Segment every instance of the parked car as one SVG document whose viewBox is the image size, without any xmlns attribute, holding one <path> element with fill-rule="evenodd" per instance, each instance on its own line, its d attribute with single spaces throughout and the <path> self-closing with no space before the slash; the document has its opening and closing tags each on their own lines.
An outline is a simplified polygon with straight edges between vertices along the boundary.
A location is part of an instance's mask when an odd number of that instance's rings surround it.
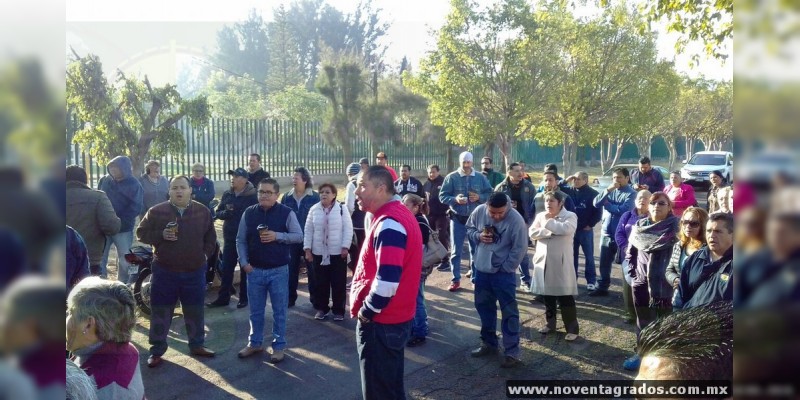
<svg viewBox="0 0 800 400">
<path fill-rule="evenodd" d="M 605 171 L 603 175 L 593 180 L 592 187 L 600 187 L 605 188 L 611 185 L 612 179 L 613 181 L 612 174 L 614 169 L 620 167 L 626 168 L 631 172 L 636 169 L 638 169 L 638 164 L 617 164 Z M 652 167 L 661 173 L 665 180 L 667 183 L 669 179 L 669 170 L 663 166 L 652 165 Z"/>
<path fill-rule="evenodd" d="M 733 174 L 733 153 L 724 151 L 702 151 L 696 153 L 683 164 L 685 164 L 681 169 L 681 175 L 685 182 L 689 184 L 708 184 L 710 173 L 716 170 L 720 170 L 728 182 L 732 182 Z"/>
<path fill-rule="evenodd" d="M 753 155 L 740 162 L 740 164 L 735 173 L 736 179 L 740 179 L 756 185 L 768 186 L 777 175 L 782 174 L 795 181 L 800 181 L 800 171 L 797 170 L 800 165 L 800 156 L 788 149 L 772 148 Z"/>
</svg>

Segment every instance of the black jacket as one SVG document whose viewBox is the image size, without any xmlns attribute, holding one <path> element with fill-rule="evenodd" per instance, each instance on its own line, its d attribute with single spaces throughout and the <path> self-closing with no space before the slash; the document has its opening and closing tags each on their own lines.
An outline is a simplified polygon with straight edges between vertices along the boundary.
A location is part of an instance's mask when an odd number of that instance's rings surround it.
<svg viewBox="0 0 800 400">
<path fill-rule="evenodd" d="M 445 215 L 448 209 L 448 206 L 442 203 L 439 198 L 439 193 L 444 181 L 444 175 L 441 175 L 432 181 L 430 179 L 422 186 L 426 195 L 426 200 L 429 206 L 429 216 L 441 216 Z"/>
<path fill-rule="evenodd" d="M 248 180 L 253 186 L 256 190 L 257 190 L 259 183 L 262 179 L 270 178 L 270 174 L 262 168 L 253 173 L 249 173 Z"/>
<path fill-rule="evenodd" d="M 719 301 L 733 301 L 733 275 L 732 271 L 733 255 L 733 246 L 728 250 L 723 257 L 716 261 L 712 261 L 709 248 L 705 246 L 688 257 L 681 271 L 676 307 L 687 309 L 710 304 Z"/>
<path fill-rule="evenodd" d="M 216 211 L 216 218 L 224 221 L 223 226 L 223 237 L 225 241 L 231 243 L 235 242 L 238 231 L 239 224 L 243 213 L 246 208 L 258 203 L 256 190 L 249 181 L 241 194 L 235 195 L 232 189 L 226 190 L 221 199 Z M 233 206 L 233 210 L 228 210 L 229 203 Z"/>
</svg>

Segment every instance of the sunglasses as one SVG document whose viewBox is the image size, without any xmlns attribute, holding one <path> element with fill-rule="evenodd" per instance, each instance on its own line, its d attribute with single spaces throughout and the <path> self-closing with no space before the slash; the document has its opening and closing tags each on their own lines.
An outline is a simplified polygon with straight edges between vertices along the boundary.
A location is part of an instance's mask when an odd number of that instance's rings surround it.
<svg viewBox="0 0 800 400">
<path fill-rule="evenodd" d="M 653 201 L 649 202 L 649 204 L 654 206 L 658 205 L 659 206 L 666 206 L 670 205 L 666 202 L 660 201 Z"/>
<path fill-rule="evenodd" d="M 681 223 L 686 226 L 688 226 L 692 228 L 699 228 L 700 226 L 700 222 L 698 221 L 686 220 L 682 220 Z"/>
</svg>

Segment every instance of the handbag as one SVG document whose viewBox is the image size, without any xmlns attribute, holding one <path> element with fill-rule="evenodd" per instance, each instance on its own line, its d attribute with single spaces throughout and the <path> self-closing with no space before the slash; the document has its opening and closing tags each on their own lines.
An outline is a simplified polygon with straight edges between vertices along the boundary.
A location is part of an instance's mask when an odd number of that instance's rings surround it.
<svg viewBox="0 0 800 400">
<path fill-rule="evenodd" d="M 432 270 L 434 265 L 439 263 L 448 255 L 448 251 L 440 241 L 438 235 L 438 231 L 433 230 L 428 226 L 430 233 L 428 241 L 424 247 L 422 266 L 423 271 L 423 275 L 427 276 Z"/>
</svg>

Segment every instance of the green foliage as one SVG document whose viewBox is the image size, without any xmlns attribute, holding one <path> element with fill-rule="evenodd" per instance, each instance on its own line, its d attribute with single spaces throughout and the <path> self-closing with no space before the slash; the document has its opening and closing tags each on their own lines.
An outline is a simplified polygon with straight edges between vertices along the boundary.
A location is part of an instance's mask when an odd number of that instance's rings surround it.
<svg viewBox="0 0 800 400">
<path fill-rule="evenodd" d="M 310 121 L 319 121 L 321 116 L 325 114 L 327 106 L 327 102 L 326 98 L 318 93 L 307 91 L 303 85 L 296 85 L 287 87 L 280 91 L 271 93 L 268 98 L 269 109 L 267 114 L 267 118 L 283 120 Z"/>
<path fill-rule="evenodd" d="M 351 159 L 349 145 L 355 134 L 355 126 L 360 119 L 363 111 L 360 106 L 359 99 L 364 89 L 364 81 L 362 75 L 362 69 L 357 61 L 348 57 L 343 57 L 337 60 L 333 60 L 323 65 L 321 74 L 318 79 L 316 87 L 320 94 L 328 100 L 328 108 L 323 129 L 325 141 L 330 144 L 343 147 L 346 159 Z"/>
<path fill-rule="evenodd" d="M 290 25 L 287 12 L 282 4 L 281 6 L 274 11 L 274 21 L 268 25 L 269 37 L 270 65 L 269 71 L 266 82 L 267 86 L 270 91 L 279 91 L 285 88 L 299 84 L 304 81 L 300 69 L 300 61 L 298 55 L 299 49 Z"/>
<path fill-rule="evenodd" d="M 256 119 L 265 118 L 269 113 L 267 96 L 261 86 L 250 79 L 247 75 L 240 77 L 228 74 L 222 71 L 216 71 L 211 73 L 204 92 L 208 98 L 208 102 L 213 110 L 214 116 L 219 117 L 236 119 L 241 118 L 249 118 Z"/>
<path fill-rule="evenodd" d="M 101 164 L 118 155 L 131 156 L 135 172 L 141 172 L 144 160 L 151 156 L 158 157 L 169 153 L 179 157 L 185 146 L 183 135 L 174 125 L 184 117 L 190 117 L 194 127 L 202 131 L 210 116 L 210 109 L 206 97 L 200 96 L 191 100 L 183 100 L 174 85 L 168 84 L 162 87 L 152 87 L 146 75 L 143 80 L 134 77 L 127 77 L 119 71 L 115 85 L 110 85 L 102 71 L 102 64 L 97 56 L 91 54 L 81 58 L 77 55 L 67 68 L 67 104 L 85 123 L 72 140 L 83 145 Z"/>
<path fill-rule="evenodd" d="M 217 51 L 214 58 L 218 65 L 232 74 L 240 76 L 246 75 L 258 82 L 265 82 L 270 64 L 270 54 L 268 32 L 267 26 L 260 14 L 255 10 L 251 10 L 246 21 L 237 22 L 230 26 L 225 26 L 217 34 Z"/>
</svg>

